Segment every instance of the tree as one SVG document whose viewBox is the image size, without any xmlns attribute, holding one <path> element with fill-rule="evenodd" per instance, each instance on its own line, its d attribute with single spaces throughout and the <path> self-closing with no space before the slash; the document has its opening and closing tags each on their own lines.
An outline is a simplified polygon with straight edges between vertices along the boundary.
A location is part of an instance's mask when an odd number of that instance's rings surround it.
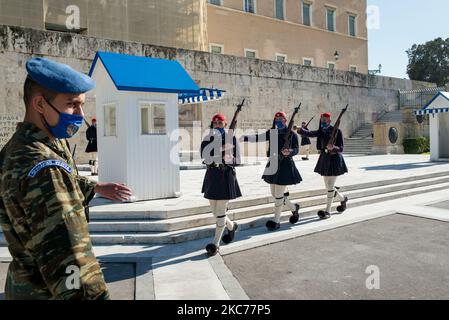
<svg viewBox="0 0 449 320">
<path fill-rule="evenodd" d="M 439 86 L 443 86 L 449 82 L 449 38 L 445 40 L 441 38 L 438 38 L 423 44 L 418 45 L 414 44 L 409 50 L 405 51 L 408 55 L 409 61 L 407 68 L 407 72 L 411 80 L 425 81 L 435 83 Z"/>
</svg>

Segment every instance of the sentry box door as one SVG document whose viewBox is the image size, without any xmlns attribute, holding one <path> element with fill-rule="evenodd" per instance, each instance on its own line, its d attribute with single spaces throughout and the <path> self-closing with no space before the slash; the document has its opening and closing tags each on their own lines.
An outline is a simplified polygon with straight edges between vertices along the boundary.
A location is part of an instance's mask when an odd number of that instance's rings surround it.
<svg viewBox="0 0 449 320">
<path fill-rule="evenodd" d="M 99 180 L 102 181 L 122 183 L 126 180 L 126 148 L 125 144 L 124 133 L 119 130 L 120 128 L 119 104 L 116 102 L 108 102 L 101 105 L 99 109 L 97 128 L 98 132 L 99 170 Z"/>
<path fill-rule="evenodd" d="M 171 141 L 170 136 L 177 127 L 177 115 L 176 94 L 169 102 L 162 99 L 148 100 L 139 100 L 135 102 L 136 107 L 131 110 L 132 117 L 137 123 L 133 126 L 128 128 L 129 136 L 127 143 L 128 154 L 127 177 L 127 181 L 133 192 L 137 200 L 145 200 L 175 197 L 179 192 L 179 164 L 172 160 L 171 155 L 174 149 L 177 150 L 177 141 Z"/>
<path fill-rule="evenodd" d="M 445 159 L 449 159 L 449 113 L 440 113 L 436 116 L 438 117 L 439 125 L 439 158 Z"/>
</svg>

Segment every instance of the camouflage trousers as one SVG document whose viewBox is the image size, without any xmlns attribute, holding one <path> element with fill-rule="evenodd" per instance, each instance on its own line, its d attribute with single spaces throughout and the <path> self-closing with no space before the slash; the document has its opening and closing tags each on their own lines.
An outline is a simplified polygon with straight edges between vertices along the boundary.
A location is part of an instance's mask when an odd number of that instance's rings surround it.
<svg viewBox="0 0 449 320">
<path fill-rule="evenodd" d="M 47 289 L 41 285 L 35 283 L 33 284 L 28 281 L 24 279 L 22 280 L 18 277 L 14 277 L 12 271 L 12 264 L 10 264 L 7 275 L 5 287 L 5 296 L 6 300 L 47 300 L 52 299 L 52 296 L 48 289 Z"/>
<path fill-rule="evenodd" d="M 30 281 L 30 277 L 24 277 L 23 279 L 19 276 L 14 276 L 13 271 L 12 262 L 8 269 L 5 287 L 5 296 L 6 300 L 56 300 L 65 299 L 64 297 L 60 297 L 56 298 L 51 293 L 46 287 L 43 281 L 36 280 Z M 111 299 L 107 290 L 100 295 L 94 299 L 101 300 L 107 300 Z M 84 294 L 78 297 L 71 296 L 72 299 L 83 299 Z"/>
</svg>

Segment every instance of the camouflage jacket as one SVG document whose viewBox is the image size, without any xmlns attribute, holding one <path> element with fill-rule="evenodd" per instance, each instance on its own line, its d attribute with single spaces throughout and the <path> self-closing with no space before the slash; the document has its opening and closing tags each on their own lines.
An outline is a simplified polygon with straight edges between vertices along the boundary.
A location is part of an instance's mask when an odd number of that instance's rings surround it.
<svg viewBox="0 0 449 320">
<path fill-rule="evenodd" d="M 30 123 L 20 123 L 14 135 L 0 153 L 0 223 L 13 260 L 9 267 L 5 291 L 7 299 L 108 299 L 109 296 L 100 266 L 93 252 L 84 208 L 94 195 L 95 182 L 79 176 L 67 144 L 65 140 L 50 140 L 46 133 Z"/>
</svg>

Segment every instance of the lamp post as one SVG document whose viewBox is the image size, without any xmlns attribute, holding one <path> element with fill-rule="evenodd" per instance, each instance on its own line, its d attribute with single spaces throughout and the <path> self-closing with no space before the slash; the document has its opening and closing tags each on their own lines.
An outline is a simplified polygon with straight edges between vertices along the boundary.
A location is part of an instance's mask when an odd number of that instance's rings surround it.
<svg viewBox="0 0 449 320">
<path fill-rule="evenodd" d="M 334 56 L 336 61 L 338 61 L 340 56 L 338 52 L 339 51 L 335 51 Z"/>
<path fill-rule="evenodd" d="M 379 63 L 378 69 L 374 70 L 368 70 L 368 72 L 370 75 L 374 75 L 378 73 L 380 74 L 382 69 L 382 65 L 380 64 Z"/>
</svg>

